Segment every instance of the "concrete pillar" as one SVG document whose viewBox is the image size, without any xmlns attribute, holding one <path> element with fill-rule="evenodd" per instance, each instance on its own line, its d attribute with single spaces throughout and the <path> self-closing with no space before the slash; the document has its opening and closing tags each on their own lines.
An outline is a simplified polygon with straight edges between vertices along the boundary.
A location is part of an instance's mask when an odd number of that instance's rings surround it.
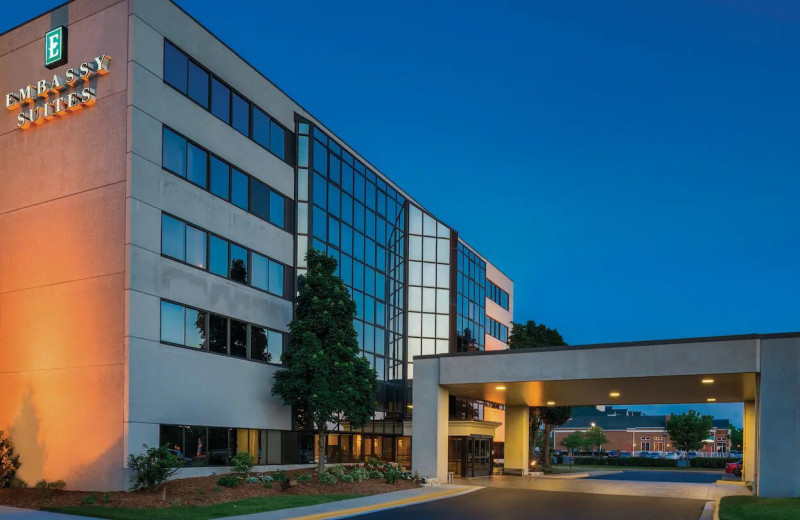
<svg viewBox="0 0 800 520">
<path fill-rule="evenodd" d="M 757 437 L 758 452 L 757 459 L 757 478 L 756 489 L 759 497 L 782 498 L 798 497 L 800 493 L 800 338 L 776 338 L 761 340 L 760 357 L 760 375 L 756 405 L 758 422 Z"/>
<path fill-rule="evenodd" d="M 757 465 L 756 460 L 757 446 L 756 442 L 757 437 L 756 434 L 757 422 L 755 401 L 744 402 L 743 444 L 743 480 L 747 482 L 754 482 L 757 480 L 756 475 Z"/>
<path fill-rule="evenodd" d="M 417 360 L 414 363 L 412 436 L 412 471 L 418 471 L 421 476 L 438 478 L 440 482 L 446 482 L 447 475 L 449 399 L 449 392 L 439 386 L 439 358 Z"/>
<path fill-rule="evenodd" d="M 505 417 L 504 474 L 527 475 L 529 464 L 529 406 L 506 406 L 505 411 Z"/>
</svg>

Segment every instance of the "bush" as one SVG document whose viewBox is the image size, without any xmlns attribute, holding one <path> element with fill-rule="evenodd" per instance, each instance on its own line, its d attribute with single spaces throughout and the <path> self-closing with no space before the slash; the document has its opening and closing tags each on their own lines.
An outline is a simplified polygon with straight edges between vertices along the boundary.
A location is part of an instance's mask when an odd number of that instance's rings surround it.
<svg viewBox="0 0 800 520">
<path fill-rule="evenodd" d="M 105 493 L 104 493 L 102 497 L 102 501 L 103 503 L 107 503 L 111 502 L 111 497 L 109 493 L 107 492 Z"/>
<path fill-rule="evenodd" d="M 232 475 L 223 475 L 218 479 L 217 483 L 218 485 L 230 488 L 237 487 L 240 483 L 242 479 L 238 476 Z"/>
<path fill-rule="evenodd" d="M 234 472 L 242 476 L 247 476 L 251 470 L 253 466 L 253 456 L 246 452 L 240 452 L 235 455 L 231 460 L 231 465 L 233 466 Z"/>
<path fill-rule="evenodd" d="M 43 479 L 43 480 L 40 481 L 36 483 L 35 488 L 40 489 L 47 489 L 47 481 Z"/>
<path fill-rule="evenodd" d="M 16 477 L 14 477 L 13 482 L 12 480 L 10 488 L 27 488 L 28 486 L 27 482 L 23 480 Z"/>
<path fill-rule="evenodd" d="M 91 505 L 95 504 L 97 500 L 96 499 L 95 495 L 92 493 L 83 499 L 82 503 L 85 505 Z"/>
<path fill-rule="evenodd" d="M 19 456 L 14 454 L 14 446 L 10 439 L 5 436 L 4 432 L 0 429 L 0 489 L 11 487 L 15 480 L 17 471 L 20 467 Z"/>
<path fill-rule="evenodd" d="M 146 453 L 137 456 L 130 454 L 128 458 L 128 465 L 133 470 L 134 474 L 131 479 L 134 490 L 147 489 L 153 489 L 164 482 L 177 471 L 178 460 L 169 450 L 167 445 L 159 447 L 148 448 L 145 444 Z"/>
<path fill-rule="evenodd" d="M 690 460 L 690 467 L 704 468 L 723 469 L 728 462 L 737 462 L 742 459 L 741 457 L 725 458 L 720 457 L 710 458 L 702 458 L 698 457 Z"/>
<path fill-rule="evenodd" d="M 325 472 L 318 475 L 318 482 L 324 484 L 331 485 L 335 484 L 337 480 L 336 477 L 332 474 L 328 472 Z"/>
<path fill-rule="evenodd" d="M 343 483 L 352 483 L 355 481 L 353 476 L 349 474 L 344 474 L 338 479 Z"/>
<path fill-rule="evenodd" d="M 288 480 L 288 478 L 284 470 L 279 470 L 272 475 L 273 480 L 276 482 L 284 482 Z"/>
<path fill-rule="evenodd" d="M 356 482 L 360 482 L 368 479 L 369 477 L 367 470 L 364 468 L 359 466 L 352 469 L 349 474 L 354 480 Z"/>
<path fill-rule="evenodd" d="M 400 470 L 394 466 L 389 466 L 385 473 L 385 478 L 387 483 L 391 484 L 395 484 L 398 479 L 400 478 L 401 474 Z"/>
<path fill-rule="evenodd" d="M 338 480 L 342 480 L 342 479 L 346 474 L 345 467 L 340 465 L 338 466 L 334 466 L 330 467 L 328 471 L 335 476 Z"/>
<path fill-rule="evenodd" d="M 259 478 L 254 476 L 249 476 L 245 478 L 248 483 L 256 484 L 260 482 Z"/>
<path fill-rule="evenodd" d="M 297 481 L 300 482 L 311 482 L 313 476 L 309 473 L 302 473 L 297 476 Z"/>
<path fill-rule="evenodd" d="M 379 470 L 369 470 L 368 473 L 368 478 L 371 479 L 379 480 L 384 478 L 384 472 L 383 472 Z"/>
<path fill-rule="evenodd" d="M 575 457 L 574 464 L 579 465 L 617 466 L 652 467 L 677 467 L 677 460 L 669 459 L 656 459 L 644 457 L 618 458 L 579 457 Z"/>
<path fill-rule="evenodd" d="M 62 480 L 53 481 L 48 483 L 45 479 L 43 479 L 35 484 L 35 488 L 40 489 L 50 489 L 63 490 L 66 486 L 66 482 Z"/>
<path fill-rule="evenodd" d="M 257 478 L 263 483 L 270 483 L 274 480 L 272 476 L 268 475 L 261 475 Z"/>
</svg>

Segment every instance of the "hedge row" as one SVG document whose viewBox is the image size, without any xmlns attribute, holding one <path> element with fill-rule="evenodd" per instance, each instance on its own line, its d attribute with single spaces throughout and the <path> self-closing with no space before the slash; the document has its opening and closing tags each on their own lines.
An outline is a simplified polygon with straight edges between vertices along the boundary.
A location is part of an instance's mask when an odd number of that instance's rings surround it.
<svg viewBox="0 0 800 520">
<path fill-rule="evenodd" d="M 620 458 L 608 458 L 586 457 L 575 457 L 574 464 L 579 465 L 619 466 L 655 467 L 677 467 L 677 460 L 669 459 L 660 459 L 642 457 Z"/>
<path fill-rule="evenodd" d="M 725 468 L 726 463 L 739 461 L 742 457 L 730 458 L 722 458 L 718 457 L 712 458 L 704 458 L 696 457 L 698 458 L 691 459 L 690 462 L 691 467 L 704 468 L 711 468 L 718 469 Z"/>
</svg>

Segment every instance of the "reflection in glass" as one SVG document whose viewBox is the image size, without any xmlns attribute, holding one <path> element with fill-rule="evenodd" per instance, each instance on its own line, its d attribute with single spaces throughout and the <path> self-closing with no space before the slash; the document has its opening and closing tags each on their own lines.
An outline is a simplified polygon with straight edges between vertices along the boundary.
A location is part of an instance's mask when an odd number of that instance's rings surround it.
<svg viewBox="0 0 800 520">
<path fill-rule="evenodd" d="M 235 244 L 230 244 L 230 279 L 242 283 L 247 283 L 248 275 L 248 259 L 247 250 Z"/>
<path fill-rule="evenodd" d="M 165 127 L 162 134 L 163 138 L 162 150 L 163 148 L 162 159 L 162 163 L 165 168 L 183 177 L 186 177 L 186 140 Z"/>
<path fill-rule="evenodd" d="M 260 327 L 252 326 L 250 335 L 251 341 L 251 359 L 270 362 L 272 361 L 267 346 L 267 337 L 266 330 Z"/>
<path fill-rule="evenodd" d="M 185 315 L 185 346 L 201 349 L 205 349 L 205 345 L 206 313 L 202 311 L 186 308 Z"/>
<path fill-rule="evenodd" d="M 198 229 L 191 226 L 186 226 L 186 262 L 196 267 L 205 269 L 206 265 L 206 233 Z"/>
<path fill-rule="evenodd" d="M 274 191 L 270 191 L 269 216 L 269 221 L 277 226 L 282 228 L 284 227 L 285 209 L 285 201 L 283 196 Z"/>
<path fill-rule="evenodd" d="M 211 352 L 226 354 L 227 352 L 227 319 L 221 316 L 210 313 L 209 318 L 208 345 Z"/>
<path fill-rule="evenodd" d="M 187 91 L 187 74 L 188 60 L 187 56 L 180 51 L 165 40 L 164 45 L 164 79 L 166 82 L 185 94 Z"/>
<path fill-rule="evenodd" d="M 249 197 L 248 176 L 234 168 L 231 168 L 231 202 L 237 206 L 247 211 L 249 207 Z"/>
<path fill-rule="evenodd" d="M 268 284 L 269 280 L 268 275 L 268 260 L 264 257 L 254 252 L 253 251 L 251 260 L 252 264 L 251 267 L 252 285 L 257 288 L 264 290 L 268 290 L 269 286 Z"/>
<path fill-rule="evenodd" d="M 212 78 L 211 83 L 211 113 L 223 120 L 225 123 L 229 123 L 230 119 L 230 89 L 215 78 Z"/>
<path fill-rule="evenodd" d="M 184 308 L 179 305 L 163 301 L 161 303 L 161 342 L 173 343 L 183 345 L 184 343 Z"/>
<path fill-rule="evenodd" d="M 210 272 L 224 277 L 228 277 L 228 242 L 213 235 L 209 237 L 209 264 Z"/>
<path fill-rule="evenodd" d="M 232 93 L 232 127 L 247 137 L 249 134 L 250 112 L 249 103 L 236 93 Z"/>
<path fill-rule="evenodd" d="M 269 261 L 269 292 L 281 296 L 283 295 L 283 265 L 273 261 Z"/>
<path fill-rule="evenodd" d="M 185 225 L 184 223 L 166 215 L 162 215 L 162 239 L 161 252 L 166 255 L 179 260 L 185 260 Z"/>
<path fill-rule="evenodd" d="M 207 162 L 208 156 L 207 152 L 188 142 L 187 161 L 187 179 L 192 182 L 204 188 L 207 186 Z"/>
<path fill-rule="evenodd" d="M 225 200 L 229 200 L 229 193 L 230 175 L 229 166 L 224 162 L 213 156 L 210 158 L 210 186 L 210 191 L 215 195 Z"/>
<path fill-rule="evenodd" d="M 251 207 L 250 209 L 253 214 L 267 221 L 269 217 L 269 210 L 268 206 L 269 202 L 269 189 L 267 185 L 253 178 L 251 184 Z"/>
<path fill-rule="evenodd" d="M 254 106 L 253 110 L 252 137 L 256 142 L 269 149 L 270 145 L 270 138 L 269 134 L 270 130 L 270 118 L 261 110 L 255 107 Z"/>
<path fill-rule="evenodd" d="M 231 339 L 230 355 L 235 357 L 246 358 L 247 354 L 246 332 L 247 326 L 245 322 L 231 319 L 230 322 L 230 341 Z"/>
<path fill-rule="evenodd" d="M 188 96 L 205 108 L 208 108 L 209 98 L 209 73 L 191 61 L 188 67 Z"/>
<path fill-rule="evenodd" d="M 268 337 L 268 343 L 269 357 L 272 363 L 279 363 L 283 352 L 283 334 L 273 331 L 267 331 Z"/>
</svg>

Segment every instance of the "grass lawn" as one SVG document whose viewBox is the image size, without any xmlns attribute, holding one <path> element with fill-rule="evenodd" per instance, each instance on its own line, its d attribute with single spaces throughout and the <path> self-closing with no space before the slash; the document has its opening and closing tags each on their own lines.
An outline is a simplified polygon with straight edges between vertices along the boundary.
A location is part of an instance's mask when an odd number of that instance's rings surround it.
<svg viewBox="0 0 800 520">
<path fill-rule="evenodd" d="M 218 518 L 320 504 L 360 497 L 361 495 L 329 494 L 331 495 L 292 495 L 250 498 L 233 502 L 204 506 L 157 508 L 117 508 L 94 506 L 85 506 L 50 508 L 45 510 L 53 512 L 119 520 L 138 520 L 144 518 L 170 520 L 197 519 L 197 520 Z"/>
<path fill-rule="evenodd" d="M 720 506 L 720 520 L 795 520 L 800 518 L 800 498 L 776 499 L 740 496 L 722 498 Z"/>
</svg>

